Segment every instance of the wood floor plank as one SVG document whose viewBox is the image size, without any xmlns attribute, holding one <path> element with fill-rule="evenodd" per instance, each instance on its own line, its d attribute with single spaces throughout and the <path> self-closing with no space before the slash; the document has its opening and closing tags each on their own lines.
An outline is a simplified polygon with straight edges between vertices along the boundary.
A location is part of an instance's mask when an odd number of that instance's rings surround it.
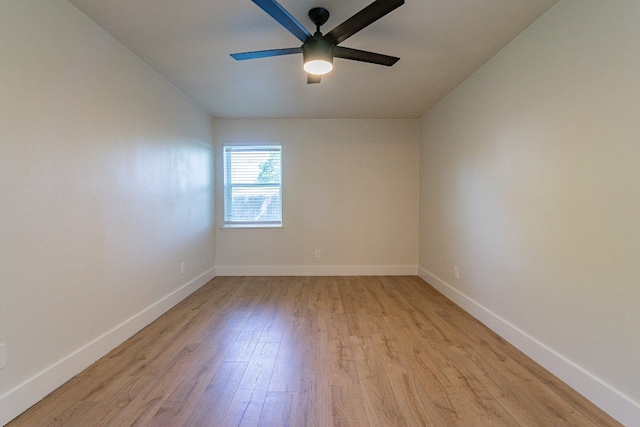
<svg viewBox="0 0 640 427">
<path fill-rule="evenodd" d="M 385 350 L 378 345 L 372 337 L 353 337 L 352 341 L 362 392 L 367 417 L 368 425 L 391 426 L 400 426 L 407 425 L 405 418 L 402 414 L 391 386 L 382 354 Z"/>
<path fill-rule="evenodd" d="M 611 418 L 421 280 L 414 276 L 351 277 L 218 277 L 7 425 L 7 427 L 36 426 L 324 426 L 524 426 L 620 426 Z"/>
<path fill-rule="evenodd" d="M 296 425 L 291 423 L 292 403 L 292 393 L 286 392 L 268 392 L 265 399 L 263 412 L 262 411 L 258 426 L 263 427 L 269 427 L 278 426 L 285 427 L 294 426 Z"/>
<path fill-rule="evenodd" d="M 226 415 L 220 426 L 254 426 L 258 425 L 266 396 L 268 391 L 268 387 L 277 355 L 279 343 L 257 343 L 255 350 L 242 378 L 237 388 Z"/>
<path fill-rule="evenodd" d="M 247 363 L 222 363 L 211 381 L 207 386 L 193 408 L 184 426 L 204 426 L 213 425 L 224 418 L 247 367 Z"/>
</svg>

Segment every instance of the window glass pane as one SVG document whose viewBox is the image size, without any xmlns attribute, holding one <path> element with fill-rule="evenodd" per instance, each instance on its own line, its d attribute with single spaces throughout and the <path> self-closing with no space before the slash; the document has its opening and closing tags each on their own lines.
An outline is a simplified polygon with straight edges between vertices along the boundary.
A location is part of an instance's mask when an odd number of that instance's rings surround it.
<svg viewBox="0 0 640 427">
<path fill-rule="evenodd" d="M 224 146 L 224 197 L 225 225 L 234 226 L 242 225 L 251 226 L 277 226 L 282 224 L 281 175 L 281 146 Z"/>
</svg>

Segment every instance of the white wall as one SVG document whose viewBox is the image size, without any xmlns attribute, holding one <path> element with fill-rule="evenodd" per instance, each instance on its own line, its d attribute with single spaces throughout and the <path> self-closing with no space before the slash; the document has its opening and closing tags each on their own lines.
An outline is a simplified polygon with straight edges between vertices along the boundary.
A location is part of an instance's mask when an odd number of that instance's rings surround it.
<svg viewBox="0 0 640 427">
<path fill-rule="evenodd" d="M 0 371 L 0 425 L 5 423 L 213 276 L 214 252 L 211 171 L 212 122 L 208 115 L 64 0 L 0 1 L 0 273 L 0 343 L 6 343 L 6 368 Z M 180 274 L 180 262 L 185 261 L 185 274 Z"/>
<path fill-rule="evenodd" d="M 215 120 L 214 129 L 216 149 L 219 154 L 225 142 L 281 142 L 283 149 L 283 230 L 223 230 L 217 232 L 217 271 L 219 275 L 234 274 L 416 274 L 417 260 L 419 120 L 229 120 Z M 222 226 L 222 157 L 217 155 L 217 192 L 218 226 Z M 321 249 L 321 258 L 315 258 L 314 250 Z"/>
<path fill-rule="evenodd" d="M 640 1 L 563 0 L 426 115 L 422 118 L 420 176 L 420 243 L 419 262 L 421 275 L 627 425 L 638 425 L 640 416 L 640 200 Z M 460 267 L 460 279 L 453 278 L 454 264 Z"/>
</svg>

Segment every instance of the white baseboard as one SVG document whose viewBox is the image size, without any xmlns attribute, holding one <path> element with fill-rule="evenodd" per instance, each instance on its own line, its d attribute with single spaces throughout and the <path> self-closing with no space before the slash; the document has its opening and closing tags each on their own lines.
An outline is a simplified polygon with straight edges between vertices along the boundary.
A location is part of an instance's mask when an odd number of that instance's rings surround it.
<svg viewBox="0 0 640 427">
<path fill-rule="evenodd" d="M 156 319 L 185 298 L 208 282 L 216 276 L 214 267 L 163 298 L 72 353 L 29 379 L 0 397 L 0 425 L 4 425 L 83 370 Z"/>
<path fill-rule="evenodd" d="M 382 276 L 417 275 L 417 266 L 397 265 L 384 266 L 364 265 L 362 266 L 217 266 L 216 271 L 218 276 Z"/>
<path fill-rule="evenodd" d="M 418 266 L 418 275 L 436 289 L 448 298 L 542 366 L 618 421 L 627 426 L 640 426 L 640 403 L 634 401 L 584 369 L 531 336 L 456 289 L 449 284 L 422 268 Z"/>
</svg>

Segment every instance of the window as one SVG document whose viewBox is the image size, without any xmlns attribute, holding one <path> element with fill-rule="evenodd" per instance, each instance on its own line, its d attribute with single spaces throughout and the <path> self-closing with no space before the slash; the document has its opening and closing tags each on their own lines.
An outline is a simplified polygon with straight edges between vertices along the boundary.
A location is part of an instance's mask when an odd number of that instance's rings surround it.
<svg viewBox="0 0 640 427">
<path fill-rule="evenodd" d="M 224 227 L 282 227 L 282 196 L 281 173 L 281 145 L 230 145 L 224 147 Z"/>
</svg>

